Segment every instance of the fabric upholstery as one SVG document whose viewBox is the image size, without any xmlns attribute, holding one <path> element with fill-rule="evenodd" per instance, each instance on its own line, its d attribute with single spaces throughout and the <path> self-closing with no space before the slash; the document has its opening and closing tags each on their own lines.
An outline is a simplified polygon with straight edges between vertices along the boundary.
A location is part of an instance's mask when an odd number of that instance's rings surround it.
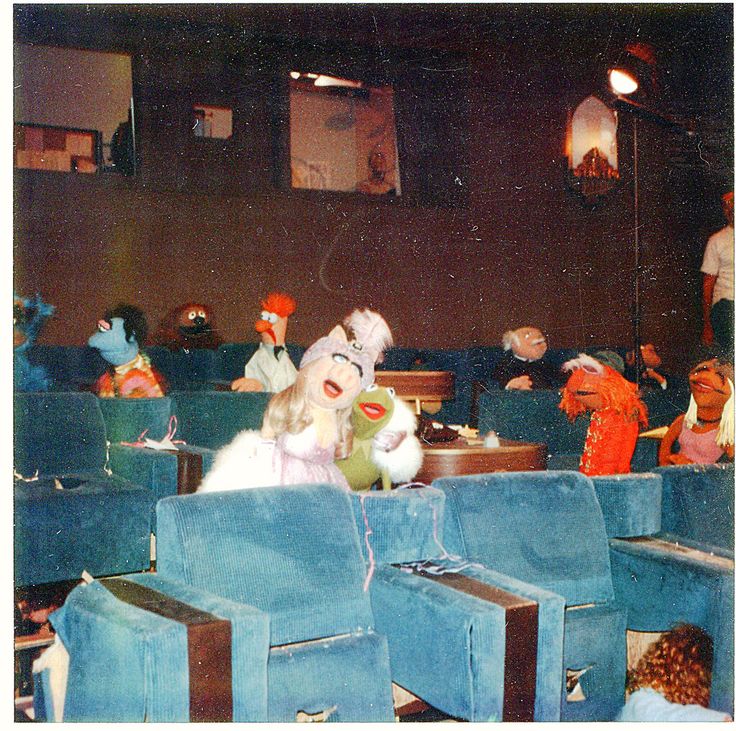
<svg viewBox="0 0 736 731">
<path fill-rule="evenodd" d="M 368 595 L 363 590 L 365 571 L 350 503 L 345 491 L 331 485 L 305 485 L 180 496 L 162 499 L 157 505 L 157 569 L 162 575 L 212 592 L 226 598 L 251 604 L 269 613 L 271 620 L 271 644 L 275 645 L 369 629 L 373 622 Z"/>
<path fill-rule="evenodd" d="M 107 474 L 106 430 L 98 398 L 90 393 L 36 393 L 14 395 L 14 469 L 26 479 L 38 469 L 40 479 L 29 481 L 17 479 L 14 485 L 14 521 L 15 581 L 18 586 L 74 579 L 85 569 L 94 575 L 107 575 L 144 569 L 149 565 L 151 520 L 155 496 L 146 483 L 140 484 L 131 483 L 120 476 Z"/>
<path fill-rule="evenodd" d="M 451 716 L 472 721 L 501 720 L 504 696 L 505 612 L 500 607 L 417 575 L 406 573 L 393 566 L 379 566 L 371 582 L 371 595 L 378 631 L 388 637 L 393 680 Z M 514 593 L 538 602 L 538 633 L 537 678 L 534 718 L 539 721 L 559 721 L 564 601 L 561 597 L 481 567 L 470 567 L 461 572 L 485 583 Z"/>
<path fill-rule="evenodd" d="M 630 473 L 630 474 L 590 477 L 603 514 L 607 535 L 611 537 L 629 537 L 655 534 L 661 529 L 662 499 L 662 477 L 652 473 Z"/>
<path fill-rule="evenodd" d="M 331 722 L 390 722 L 394 720 L 392 691 L 388 670 L 386 637 L 370 631 L 354 633 L 343 637 L 323 639 L 294 646 L 275 647 L 271 649 L 268 667 L 268 719 L 270 723 L 294 722 L 299 711 L 311 716 L 334 708 L 327 720 Z"/>
<path fill-rule="evenodd" d="M 150 490 L 115 476 L 110 477 L 101 472 L 97 473 L 68 473 L 60 477 L 65 489 L 57 489 L 51 476 L 32 482 L 16 481 L 14 507 L 14 573 L 16 585 L 23 586 L 79 578 L 84 569 L 96 577 L 147 569 L 150 562 L 150 544 L 151 516 L 154 497 Z"/>
<path fill-rule="evenodd" d="M 239 431 L 246 429 L 261 429 L 264 412 L 272 394 L 262 392 L 258 393 L 242 393 L 227 391 L 200 391 L 184 392 L 180 391 L 171 393 L 174 402 L 173 409 L 178 421 L 178 435 L 190 445 L 218 449 L 229 443 Z"/>
<path fill-rule="evenodd" d="M 705 545 L 699 553 L 673 543 L 668 546 L 649 541 L 612 539 L 610 543 L 612 572 L 617 598 L 628 610 L 628 629 L 649 632 L 669 631 L 675 623 L 688 622 L 701 627 L 712 636 L 714 646 L 713 675 L 710 706 L 733 715 L 734 709 L 734 559 L 715 555 Z"/>
<path fill-rule="evenodd" d="M 432 487 L 413 488 L 350 494 L 365 560 L 373 573 L 370 584 L 371 602 L 379 631 L 388 637 L 393 680 L 446 713 L 464 719 L 482 721 L 502 717 L 504 690 L 505 611 L 501 607 L 399 569 L 394 564 L 429 561 L 455 569 L 459 564 L 443 560 L 447 557 L 443 542 L 445 494 Z M 534 716 L 536 720 L 559 720 L 560 675 L 564 601 L 561 597 L 474 564 L 461 572 L 491 586 L 515 593 L 538 602 L 538 668 Z"/>
<path fill-rule="evenodd" d="M 337 486 L 316 484 L 254 489 L 166 498 L 158 502 L 157 568 L 163 576 L 205 589 L 232 601 L 250 603 L 269 615 L 271 651 L 268 668 L 268 721 L 294 721 L 297 713 L 316 714 L 336 706 L 334 721 L 387 721 L 394 719 L 386 639 L 373 631 L 374 622 L 368 594 L 364 587 L 366 572 L 360 552 L 352 508 L 347 493 Z"/>
<path fill-rule="evenodd" d="M 497 473 L 437 479 L 432 485 L 446 493 L 445 528 L 445 543 L 447 550 L 506 574 L 564 596 L 569 605 L 613 600 L 613 594 L 604 522 L 591 480 L 579 472 L 540 472 Z"/>
<path fill-rule="evenodd" d="M 20 393 L 14 395 L 14 469 L 25 477 L 32 475 L 37 469 L 40 475 L 62 474 L 77 471 L 94 471 L 103 468 L 105 461 L 105 427 L 97 397 L 90 393 Z"/>
<path fill-rule="evenodd" d="M 111 443 L 124 442 L 136 442 L 141 435 L 145 431 L 148 438 L 159 440 L 168 432 L 172 406 L 171 399 L 166 396 L 158 398 L 99 398 L 99 404 L 104 420 L 107 438 Z"/>
<path fill-rule="evenodd" d="M 614 719 L 622 703 L 625 680 L 625 642 L 626 610 L 614 600 L 605 524 L 592 481 L 580 472 L 549 472 L 503 473 L 445 478 L 433 481 L 434 486 L 446 493 L 444 540 L 448 550 L 487 567 L 563 596 L 566 600 L 563 668 L 579 670 L 593 664 L 598 668 L 588 681 L 591 685 L 586 700 L 579 702 L 567 702 L 565 690 L 561 696 L 560 720 L 606 721 Z"/>
<path fill-rule="evenodd" d="M 656 468 L 655 472 L 661 476 L 663 487 L 662 510 L 662 530 L 673 535 L 721 548 L 733 552 L 734 548 L 734 464 L 680 465 Z"/>
<path fill-rule="evenodd" d="M 51 621 L 70 656 L 69 671 L 63 718 L 65 722 L 184 722 L 189 720 L 189 682 L 186 626 L 118 600 L 99 581 L 73 589 L 62 608 L 51 614 Z M 174 583 L 154 574 L 139 574 L 124 577 L 230 621 L 232 630 L 232 666 L 233 720 L 237 722 L 266 721 L 268 637 L 268 616 L 244 603 L 235 603 L 195 588 Z"/>
<path fill-rule="evenodd" d="M 371 559 L 380 564 L 404 563 L 441 557 L 445 495 L 431 486 L 385 491 L 350 492 L 350 496 L 360 539 L 361 550 L 366 561 Z"/>
<path fill-rule="evenodd" d="M 568 608 L 565 614 L 564 670 L 578 671 L 589 668 L 581 678 L 580 683 L 586 700 L 580 701 L 569 701 L 564 687 L 561 704 L 561 719 L 565 721 L 591 721 L 614 720 L 624 702 L 626 666 L 626 632 L 627 612 L 625 607 L 619 604 L 601 604 Z"/>
</svg>

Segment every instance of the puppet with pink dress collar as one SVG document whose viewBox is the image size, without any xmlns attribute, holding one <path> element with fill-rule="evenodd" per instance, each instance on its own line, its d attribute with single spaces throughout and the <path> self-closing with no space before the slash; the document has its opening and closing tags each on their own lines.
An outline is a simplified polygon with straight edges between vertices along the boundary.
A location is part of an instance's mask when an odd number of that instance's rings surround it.
<svg viewBox="0 0 736 731">
<path fill-rule="evenodd" d="M 304 352 L 295 383 L 271 398 L 265 413 L 261 431 L 248 430 L 241 432 L 216 455 L 212 468 L 197 491 L 206 492 L 276 485 L 311 483 L 330 483 L 349 489 L 347 481 L 334 462 L 349 455 L 352 441 L 351 415 L 353 402 L 362 390 L 373 383 L 375 363 L 381 360 L 384 349 L 392 345 L 392 336 L 386 323 L 380 315 L 369 310 L 356 310 L 326 336 L 318 340 Z"/>
</svg>

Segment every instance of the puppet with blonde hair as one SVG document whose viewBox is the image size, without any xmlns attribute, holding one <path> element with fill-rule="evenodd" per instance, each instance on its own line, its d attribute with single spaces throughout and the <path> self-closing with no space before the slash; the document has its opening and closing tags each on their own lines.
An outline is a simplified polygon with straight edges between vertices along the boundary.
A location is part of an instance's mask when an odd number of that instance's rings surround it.
<svg viewBox="0 0 736 731">
<path fill-rule="evenodd" d="M 264 415 L 261 431 L 247 430 L 239 433 L 232 442 L 217 453 L 212 468 L 199 488 L 199 492 L 239 489 L 262 486 L 310 483 L 332 483 L 349 490 L 348 482 L 333 462 L 350 454 L 352 443 L 351 415 L 353 402 L 362 389 L 373 383 L 375 362 L 379 348 L 373 341 L 349 340 L 344 328 L 338 325 L 326 336 L 315 342 L 303 355 L 295 382 L 272 398 Z"/>
<path fill-rule="evenodd" d="M 591 419 L 580 464 L 580 471 L 588 476 L 626 473 L 630 471 L 630 464 L 636 444 L 640 426 L 647 425 L 647 408 L 638 396 L 635 384 L 628 382 L 616 370 L 585 354 L 581 354 L 563 365 L 563 371 L 571 373 L 562 391 L 562 397 L 559 407 L 571 421 L 586 412 L 591 412 Z"/>
<path fill-rule="evenodd" d="M 682 624 L 663 634 L 646 652 L 627 678 L 627 690 L 630 695 L 617 720 L 623 722 L 667 722 L 730 721 L 731 717 L 726 713 L 709 708 L 713 658 L 713 641 L 702 628 L 689 624 Z"/>
<path fill-rule="evenodd" d="M 659 464 L 664 466 L 672 464 L 710 464 L 734 458 L 734 405 L 733 401 L 734 381 L 733 365 L 715 358 L 700 363 L 693 368 L 688 376 L 691 395 L 688 410 L 671 424 L 660 445 L 659 454 Z"/>
<path fill-rule="evenodd" d="M 291 360 L 285 344 L 288 319 L 296 311 L 296 302 L 290 295 L 280 292 L 271 292 L 261 302 L 262 311 L 255 323 L 255 330 L 260 336 L 261 341 L 257 350 L 246 364 L 243 377 L 234 380 L 231 384 L 231 390 L 242 392 L 264 391 L 277 393 L 294 383 L 297 377 L 297 371 Z"/>
</svg>

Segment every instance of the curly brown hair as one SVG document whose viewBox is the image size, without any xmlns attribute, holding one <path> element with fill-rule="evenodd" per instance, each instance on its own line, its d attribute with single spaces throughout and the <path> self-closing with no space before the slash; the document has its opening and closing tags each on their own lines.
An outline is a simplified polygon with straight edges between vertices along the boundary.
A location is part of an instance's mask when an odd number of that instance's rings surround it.
<svg viewBox="0 0 736 731">
<path fill-rule="evenodd" d="M 707 707 L 709 703 L 712 670 L 713 644 L 712 640 L 704 630 L 691 624 L 682 624 L 663 634 L 658 641 L 651 645 L 627 679 L 627 690 L 631 692 L 648 687 L 660 693 L 670 702 L 684 705 L 695 704 Z"/>
</svg>

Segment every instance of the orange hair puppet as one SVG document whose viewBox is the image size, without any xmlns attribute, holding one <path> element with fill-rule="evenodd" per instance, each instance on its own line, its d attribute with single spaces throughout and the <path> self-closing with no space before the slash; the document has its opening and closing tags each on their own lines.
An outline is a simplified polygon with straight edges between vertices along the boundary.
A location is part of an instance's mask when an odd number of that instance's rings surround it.
<svg viewBox="0 0 736 731">
<path fill-rule="evenodd" d="M 572 372 L 562 390 L 562 397 L 559 407 L 572 422 L 582 413 L 591 412 L 591 419 L 580 464 L 580 471 L 588 476 L 626 473 L 630 471 L 630 464 L 636 444 L 640 426 L 647 426 L 647 408 L 638 396 L 636 385 L 626 380 L 617 371 L 585 354 L 580 354 L 577 358 L 569 361 L 563 365 L 563 370 Z"/>
<path fill-rule="evenodd" d="M 290 295 L 280 292 L 271 292 L 261 302 L 262 311 L 255 323 L 255 330 L 260 336 L 261 342 L 258 349 L 245 366 L 244 377 L 232 381 L 231 390 L 245 392 L 259 391 L 280 392 L 296 381 L 297 372 L 285 347 L 285 342 L 288 319 L 296 310 L 296 302 Z"/>
</svg>

